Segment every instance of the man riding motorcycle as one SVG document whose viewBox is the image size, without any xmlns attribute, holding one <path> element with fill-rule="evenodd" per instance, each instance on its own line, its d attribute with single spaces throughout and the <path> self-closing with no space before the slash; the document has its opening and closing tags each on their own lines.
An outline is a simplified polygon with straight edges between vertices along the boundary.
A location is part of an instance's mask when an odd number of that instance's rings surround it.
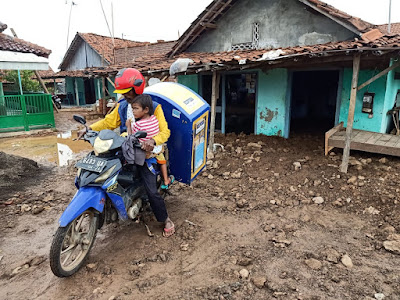
<svg viewBox="0 0 400 300">
<path fill-rule="evenodd" d="M 133 68 L 126 68 L 120 70 L 117 74 L 115 80 L 115 93 L 122 94 L 123 98 L 119 100 L 117 105 L 111 113 L 105 116 L 105 118 L 96 122 L 88 128 L 95 131 L 100 131 L 106 129 L 115 130 L 119 125 L 120 129 L 120 133 L 126 132 L 126 125 L 128 105 L 134 103 L 136 96 L 143 93 L 145 85 L 145 80 L 142 74 L 137 70 Z M 156 182 L 156 177 L 148 168 L 146 163 L 144 166 L 138 167 L 153 211 L 158 222 L 164 222 L 164 236 L 171 236 L 174 232 L 174 224 L 168 216 L 164 201 L 157 189 Z M 155 145 L 161 145 L 167 142 L 170 135 L 170 131 L 163 112 L 161 105 L 153 100 L 154 114 L 159 123 L 159 134 L 147 141 L 143 142 L 142 149 L 146 151 L 152 151 Z M 78 138 L 82 137 L 85 133 L 85 129 L 78 132 Z"/>
</svg>

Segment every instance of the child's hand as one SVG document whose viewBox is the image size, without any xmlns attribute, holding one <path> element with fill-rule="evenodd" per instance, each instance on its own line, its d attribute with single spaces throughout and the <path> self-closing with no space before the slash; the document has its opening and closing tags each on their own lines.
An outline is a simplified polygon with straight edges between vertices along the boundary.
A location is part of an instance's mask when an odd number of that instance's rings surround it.
<svg viewBox="0 0 400 300">
<path fill-rule="evenodd" d="M 126 124 L 125 124 L 127 129 L 128 135 L 131 135 L 132 133 L 131 122 L 129 118 L 126 122 Z"/>
</svg>

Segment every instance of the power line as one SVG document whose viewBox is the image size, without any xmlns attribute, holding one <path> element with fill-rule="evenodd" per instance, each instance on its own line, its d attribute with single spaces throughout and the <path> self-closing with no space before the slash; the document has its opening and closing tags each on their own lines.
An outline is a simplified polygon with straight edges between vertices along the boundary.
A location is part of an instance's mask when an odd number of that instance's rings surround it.
<svg viewBox="0 0 400 300">
<path fill-rule="evenodd" d="M 71 2 L 71 6 L 69 16 L 68 26 L 67 37 L 66 49 L 68 50 L 69 42 L 69 38 L 70 26 L 71 20 L 72 8 L 74 5 L 78 5 L 72 1 Z M 67 5 L 67 0 L 66 3 Z"/>
<path fill-rule="evenodd" d="M 107 20 L 101 0 L 99 0 L 103 13 L 107 26 L 109 33 L 112 39 L 113 45 L 114 47 L 114 39 L 113 34 L 112 34 Z"/>
</svg>

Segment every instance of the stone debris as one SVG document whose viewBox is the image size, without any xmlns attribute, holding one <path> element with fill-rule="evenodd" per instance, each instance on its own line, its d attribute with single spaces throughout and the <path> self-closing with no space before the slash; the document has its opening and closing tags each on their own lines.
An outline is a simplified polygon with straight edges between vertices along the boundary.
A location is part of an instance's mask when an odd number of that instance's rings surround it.
<svg viewBox="0 0 400 300">
<path fill-rule="evenodd" d="M 311 200 L 316 204 L 320 204 L 324 203 L 324 201 L 323 197 L 315 197 Z"/>
<path fill-rule="evenodd" d="M 353 266 L 353 264 L 351 258 L 346 254 L 342 256 L 341 260 L 342 264 L 348 268 L 352 268 Z"/>
<path fill-rule="evenodd" d="M 377 300 L 383 300 L 385 297 L 386 296 L 382 293 L 376 293 L 375 295 L 374 293 L 374 298 Z"/>
<path fill-rule="evenodd" d="M 256 277 L 252 277 L 252 279 L 251 279 L 253 283 L 257 288 L 262 289 L 264 286 L 266 281 L 267 281 L 265 277 L 259 276 L 254 276 Z"/>
<path fill-rule="evenodd" d="M 301 167 L 301 163 L 296 161 L 296 162 L 293 163 L 295 170 L 296 171 L 300 170 L 302 166 Z"/>
<path fill-rule="evenodd" d="M 318 270 L 321 269 L 322 265 L 322 264 L 319 260 L 313 258 L 305 260 L 306 265 L 312 269 L 314 270 Z"/>
<path fill-rule="evenodd" d="M 239 272 L 240 278 L 245 279 L 247 279 L 248 278 L 250 273 L 249 272 L 247 269 L 241 269 Z"/>
<path fill-rule="evenodd" d="M 362 212 L 367 213 L 373 215 L 377 215 L 381 212 L 380 211 L 371 206 L 367 208 Z"/>
</svg>

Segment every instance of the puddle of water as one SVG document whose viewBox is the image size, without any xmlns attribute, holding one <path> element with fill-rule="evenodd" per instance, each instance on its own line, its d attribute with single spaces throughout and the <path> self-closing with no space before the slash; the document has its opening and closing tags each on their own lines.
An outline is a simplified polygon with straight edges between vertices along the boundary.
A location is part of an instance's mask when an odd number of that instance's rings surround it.
<svg viewBox="0 0 400 300">
<path fill-rule="evenodd" d="M 56 164 L 59 166 L 68 166 L 68 160 L 72 159 L 80 153 L 86 153 L 92 149 L 92 146 L 88 143 L 82 140 L 74 141 L 73 140 L 76 136 L 76 131 L 69 131 L 64 133 L 60 133 L 56 135 L 41 137 L 32 137 L 20 138 L 22 137 L 4 138 L 0 139 L 0 150 L 6 153 L 24 157 L 37 161 L 40 163 L 44 163 L 48 162 Z"/>
</svg>

